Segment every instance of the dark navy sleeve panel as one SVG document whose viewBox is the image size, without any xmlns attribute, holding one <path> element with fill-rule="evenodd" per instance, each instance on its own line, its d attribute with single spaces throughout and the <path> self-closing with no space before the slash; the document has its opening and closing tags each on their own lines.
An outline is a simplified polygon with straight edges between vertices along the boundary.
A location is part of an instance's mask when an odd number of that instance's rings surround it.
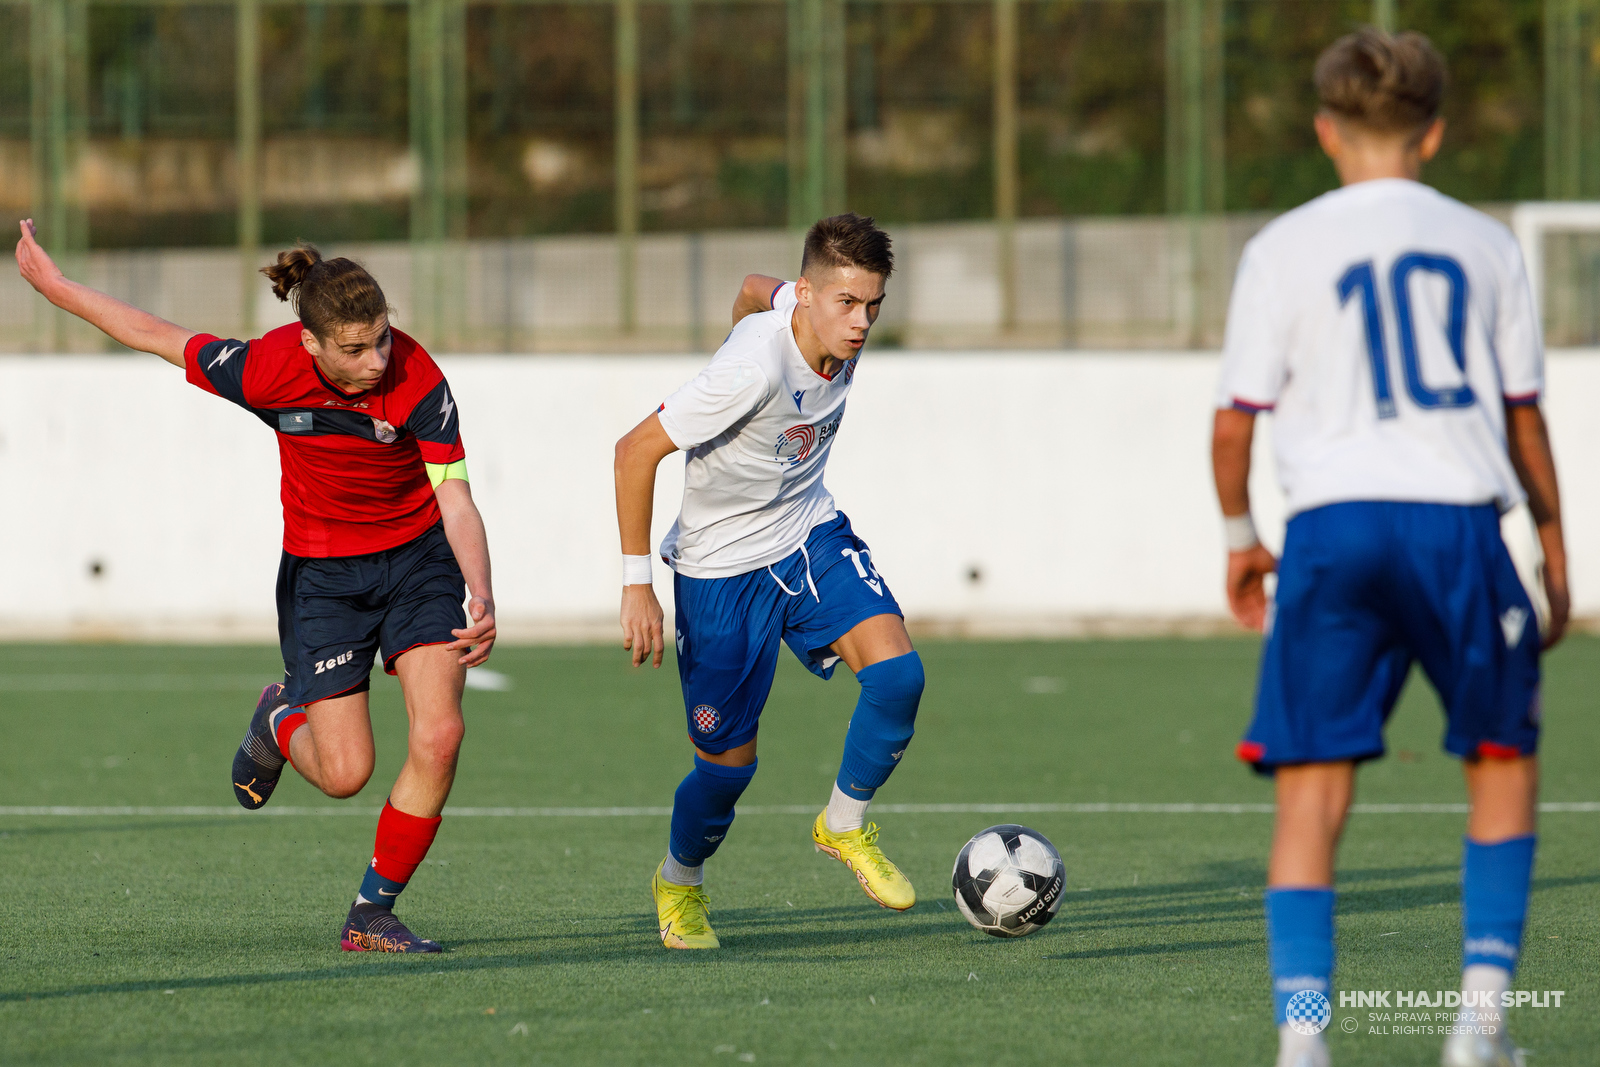
<svg viewBox="0 0 1600 1067">
<path fill-rule="evenodd" d="M 220 339 L 210 334 L 197 334 L 188 341 L 185 348 L 186 379 L 191 383 L 246 408 L 250 407 L 245 395 L 244 376 L 250 342 Z"/>
<path fill-rule="evenodd" d="M 417 439 L 425 463 L 452 463 L 463 459 L 465 454 L 460 435 L 459 413 L 448 383 L 441 375 L 436 385 L 414 406 L 405 427 Z"/>
</svg>

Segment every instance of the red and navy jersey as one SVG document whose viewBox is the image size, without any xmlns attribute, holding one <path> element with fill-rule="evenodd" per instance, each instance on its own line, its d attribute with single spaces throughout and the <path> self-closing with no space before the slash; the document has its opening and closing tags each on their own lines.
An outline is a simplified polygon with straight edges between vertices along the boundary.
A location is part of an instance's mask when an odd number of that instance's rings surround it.
<svg viewBox="0 0 1600 1067">
<path fill-rule="evenodd" d="M 442 372 L 421 345 L 394 329 L 391 357 L 381 383 L 368 391 L 349 395 L 326 380 L 301 342 L 301 324 L 292 322 L 248 343 L 201 334 L 190 339 L 184 351 L 188 381 L 248 409 L 277 433 L 281 460 L 285 552 L 302 557 L 344 557 L 383 551 L 413 540 L 441 520 L 425 464 L 448 464 L 464 459 L 455 402 Z"/>
</svg>

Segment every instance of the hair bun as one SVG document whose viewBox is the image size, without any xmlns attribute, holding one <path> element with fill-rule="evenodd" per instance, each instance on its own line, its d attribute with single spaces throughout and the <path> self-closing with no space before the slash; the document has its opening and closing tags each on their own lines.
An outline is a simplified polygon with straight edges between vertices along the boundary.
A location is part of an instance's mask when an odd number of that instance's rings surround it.
<svg viewBox="0 0 1600 1067">
<path fill-rule="evenodd" d="M 292 292 L 306 280 L 317 265 L 323 262 L 321 252 L 313 245 L 301 241 L 295 248 L 278 253 L 276 264 L 264 268 L 260 271 L 272 282 L 272 292 L 282 301 L 290 301 Z"/>
</svg>

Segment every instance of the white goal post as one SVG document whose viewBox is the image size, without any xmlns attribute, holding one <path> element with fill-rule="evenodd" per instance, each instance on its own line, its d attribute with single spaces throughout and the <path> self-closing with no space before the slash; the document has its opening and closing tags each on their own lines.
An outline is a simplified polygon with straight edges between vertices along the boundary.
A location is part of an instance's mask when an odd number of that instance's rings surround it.
<svg viewBox="0 0 1600 1067">
<path fill-rule="evenodd" d="M 1543 245 L 1546 232 L 1600 232 L 1600 202 L 1577 201 L 1519 202 L 1513 208 L 1511 215 L 1511 228 L 1520 245 L 1530 283 L 1536 313 L 1542 322 L 1545 313 L 1544 296 L 1544 266 Z"/>
</svg>

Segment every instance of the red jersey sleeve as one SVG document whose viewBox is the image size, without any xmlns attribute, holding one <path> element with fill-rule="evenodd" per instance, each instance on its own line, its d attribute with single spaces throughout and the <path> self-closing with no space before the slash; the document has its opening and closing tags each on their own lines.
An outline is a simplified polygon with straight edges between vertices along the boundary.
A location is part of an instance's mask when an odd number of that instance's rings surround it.
<svg viewBox="0 0 1600 1067">
<path fill-rule="evenodd" d="M 196 334 L 186 343 L 184 355 L 187 380 L 196 386 L 246 408 L 250 407 L 245 396 L 244 383 L 245 366 L 250 352 L 250 342 L 221 339 L 209 334 Z"/>
</svg>

